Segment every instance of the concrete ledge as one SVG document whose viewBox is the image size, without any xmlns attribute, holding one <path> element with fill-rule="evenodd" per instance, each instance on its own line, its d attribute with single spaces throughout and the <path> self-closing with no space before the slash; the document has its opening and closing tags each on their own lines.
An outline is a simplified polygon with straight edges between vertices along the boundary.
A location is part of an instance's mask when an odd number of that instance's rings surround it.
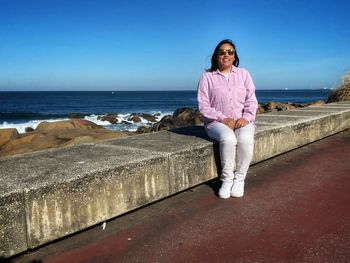
<svg viewBox="0 0 350 263">
<path fill-rule="evenodd" d="M 24 202 L 23 197 L 23 193 L 19 191 L 10 193 L 3 193 L 1 190 L 0 199 L 0 256 L 10 256 L 27 249 L 25 214 L 25 211 L 23 205 Z"/>
<path fill-rule="evenodd" d="M 0 158 L 0 256 L 8 257 L 84 229 L 132 210 L 189 188 L 217 177 L 219 169 L 217 147 L 206 135 L 203 127 L 191 127 L 180 129 L 111 140 L 93 144 L 88 144 L 9 157 Z M 254 163 L 264 160 L 341 131 L 350 128 L 350 102 L 331 103 L 320 107 L 312 107 L 284 112 L 264 114 L 257 117 L 256 124 Z"/>
<path fill-rule="evenodd" d="M 189 188 L 211 179 L 217 168 L 216 168 L 213 150 L 213 143 L 207 140 L 202 127 L 197 130 L 197 135 L 202 135 L 205 139 L 198 138 L 198 137 L 181 134 L 181 128 L 177 131 L 171 132 L 165 131 L 151 134 L 147 134 L 130 138 L 123 138 L 116 140 L 105 141 L 100 144 L 120 146 L 127 146 L 138 150 L 142 149 L 146 149 L 156 154 L 165 154 L 168 159 L 168 168 L 169 188 L 170 194 L 174 194 L 185 189 Z M 194 134 L 195 132 L 193 127 L 190 133 Z"/>
</svg>

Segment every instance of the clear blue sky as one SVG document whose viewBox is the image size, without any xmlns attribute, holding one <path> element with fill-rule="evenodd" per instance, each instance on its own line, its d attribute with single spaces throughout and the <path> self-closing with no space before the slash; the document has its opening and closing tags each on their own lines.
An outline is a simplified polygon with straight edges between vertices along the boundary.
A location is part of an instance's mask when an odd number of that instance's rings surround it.
<svg viewBox="0 0 350 263">
<path fill-rule="evenodd" d="M 113 0 L 0 0 L 0 90 L 165 90 L 184 89 L 195 90 L 200 76 L 210 65 L 210 57 L 216 44 L 222 39 L 231 38 L 236 44 L 242 67 L 248 69 L 253 77 L 257 89 L 330 88 L 336 83 L 344 72 L 350 69 L 350 1 L 278 0 L 245 1 L 189 0 L 158 1 L 148 0 L 125 1 Z"/>
</svg>

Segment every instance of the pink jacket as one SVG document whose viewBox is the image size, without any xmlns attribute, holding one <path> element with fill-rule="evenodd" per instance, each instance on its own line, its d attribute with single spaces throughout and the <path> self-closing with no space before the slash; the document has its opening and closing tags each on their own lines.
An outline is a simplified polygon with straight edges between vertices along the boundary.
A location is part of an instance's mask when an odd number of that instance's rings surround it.
<svg viewBox="0 0 350 263">
<path fill-rule="evenodd" d="M 258 105 L 255 93 L 255 87 L 248 71 L 244 69 L 232 66 L 232 69 L 227 79 L 219 70 L 212 72 L 207 72 L 202 75 L 198 85 L 198 96 L 199 110 L 204 116 L 206 125 L 210 125 L 214 122 L 221 122 L 226 118 L 232 118 L 236 120 L 243 117 L 249 122 L 254 122 Z"/>
</svg>

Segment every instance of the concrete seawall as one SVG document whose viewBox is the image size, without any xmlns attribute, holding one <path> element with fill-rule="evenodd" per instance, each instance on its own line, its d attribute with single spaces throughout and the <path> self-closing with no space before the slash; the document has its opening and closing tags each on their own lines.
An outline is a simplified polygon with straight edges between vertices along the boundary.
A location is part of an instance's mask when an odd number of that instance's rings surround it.
<svg viewBox="0 0 350 263">
<path fill-rule="evenodd" d="M 206 136 L 203 127 L 191 127 L 171 131 L 167 131 L 105 141 L 95 144 L 88 144 L 8 157 L 0 158 L 0 256 L 11 256 L 63 237 L 166 197 L 217 177 L 219 168 L 218 163 L 217 145 Z M 311 107 L 295 110 L 258 115 L 256 122 L 255 147 L 253 163 L 261 161 L 344 130 L 350 128 L 350 102 L 339 102 L 317 107 Z"/>
</svg>

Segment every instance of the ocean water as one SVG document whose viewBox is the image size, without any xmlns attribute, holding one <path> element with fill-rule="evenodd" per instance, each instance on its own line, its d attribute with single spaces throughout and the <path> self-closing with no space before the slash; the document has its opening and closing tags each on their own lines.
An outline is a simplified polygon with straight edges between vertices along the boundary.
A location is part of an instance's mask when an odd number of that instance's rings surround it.
<svg viewBox="0 0 350 263">
<path fill-rule="evenodd" d="M 69 91 L 46 91 L 44 92 L 0 92 L 0 128 L 16 128 L 20 133 L 24 132 L 26 127 L 30 127 L 35 128 L 42 121 L 52 121 L 67 120 L 70 113 L 79 113 L 84 115 L 86 119 L 92 121 L 109 129 L 134 131 L 141 125 L 145 125 L 150 124 L 143 118 L 140 124 L 135 124 L 127 121 L 131 114 L 136 113 L 146 113 L 156 115 L 158 120 L 167 115 L 171 115 L 177 108 L 186 107 L 197 109 L 197 96 L 196 91 Z M 256 93 L 259 103 L 265 103 L 270 101 L 281 102 L 307 103 L 326 98 L 331 90 L 319 89 L 317 90 L 257 90 Z M 111 125 L 109 122 L 98 120 L 98 117 L 107 113 L 118 113 L 118 124 Z"/>
</svg>

